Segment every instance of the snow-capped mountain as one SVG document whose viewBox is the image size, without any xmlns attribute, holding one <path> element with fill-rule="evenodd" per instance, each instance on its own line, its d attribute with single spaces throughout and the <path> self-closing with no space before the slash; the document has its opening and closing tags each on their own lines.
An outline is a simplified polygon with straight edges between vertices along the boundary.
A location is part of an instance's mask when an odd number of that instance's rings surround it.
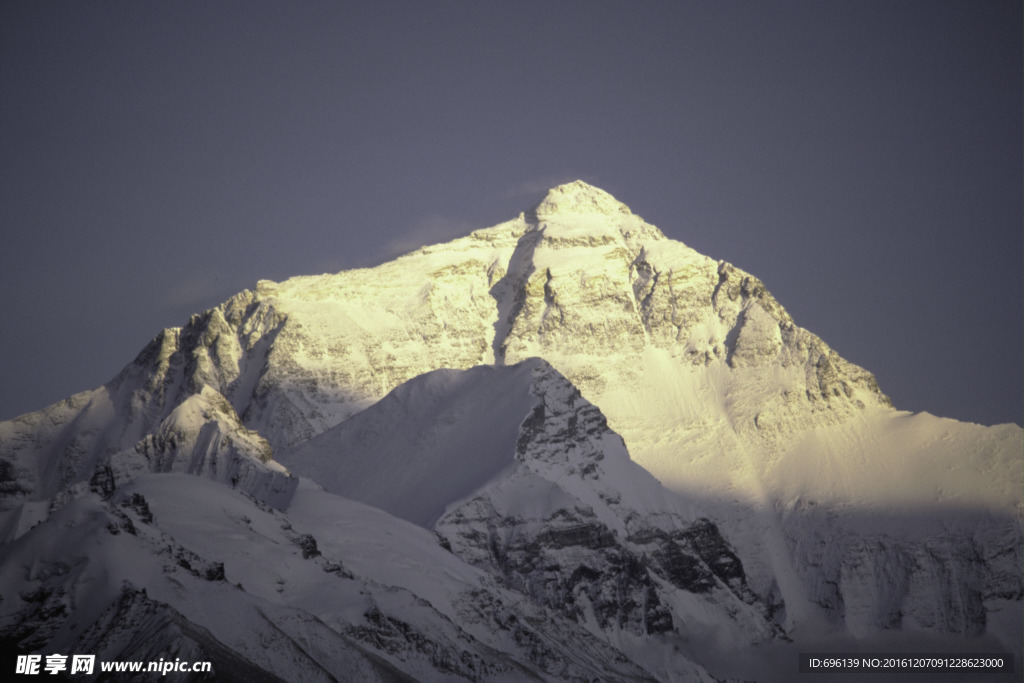
<svg viewBox="0 0 1024 683">
<path fill-rule="evenodd" d="M 265 283 L 158 335 L 110 384 L 0 425 L 0 636 L 13 651 L 93 650 L 115 660 L 190 655 L 259 678 L 365 680 L 635 680 L 792 679 L 798 652 L 882 648 L 1011 652 L 1020 665 L 1024 598 L 1024 431 L 1014 425 L 987 427 L 895 410 L 869 372 L 846 361 L 794 321 L 756 277 L 671 240 L 603 191 L 578 181 L 552 189 L 537 206 L 511 220 L 372 268 Z"/>
</svg>

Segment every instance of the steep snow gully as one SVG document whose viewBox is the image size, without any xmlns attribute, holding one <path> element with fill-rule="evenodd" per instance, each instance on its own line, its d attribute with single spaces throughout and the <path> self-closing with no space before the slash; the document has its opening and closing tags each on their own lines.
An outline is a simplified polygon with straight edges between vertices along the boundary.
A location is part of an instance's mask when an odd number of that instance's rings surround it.
<svg viewBox="0 0 1024 683">
<path fill-rule="evenodd" d="M 756 277 L 667 238 L 608 193 L 579 181 L 553 188 L 531 211 L 445 244 L 428 246 L 374 268 L 266 282 L 161 333 L 110 383 L 0 425 L 0 673 L 13 676 L 19 655 L 95 654 L 98 661 L 208 660 L 217 680 L 623 681 L 832 680 L 827 673 L 799 673 L 799 653 L 996 653 L 1013 661 L 1014 671 L 944 672 L 949 680 L 1019 680 L 1024 632 L 1024 431 L 1014 425 L 983 426 L 896 410 L 868 371 L 848 362 L 794 320 Z M 895 671 L 889 680 L 929 680 L 941 674 Z"/>
</svg>

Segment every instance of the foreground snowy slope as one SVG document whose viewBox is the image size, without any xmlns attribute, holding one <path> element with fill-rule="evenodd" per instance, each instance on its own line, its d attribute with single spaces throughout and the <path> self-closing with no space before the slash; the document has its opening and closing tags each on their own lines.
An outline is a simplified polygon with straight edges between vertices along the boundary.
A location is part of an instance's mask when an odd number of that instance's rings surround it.
<svg viewBox="0 0 1024 683">
<path fill-rule="evenodd" d="M 218 680 L 466 680 L 516 681 L 585 679 L 602 674 L 623 680 L 650 680 L 650 675 L 581 629 L 500 586 L 438 546 L 431 534 L 366 506 L 335 497 L 304 481 L 287 515 L 261 505 L 219 483 L 177 473 L 140 476 L 105 500 L 93 491 L 65 505 L 47 522 L 7 547 L 0 580 L 5 589 L 0 618 L 4 640 L 26 650 L 95 653 L 104 660 L 156 660 L 161 656 L 214 662 Z M 705 677 L 698 667 L 689 664 L 687 676 Z"/>
<path fill-rule="evenodd" d="M 503 224 L 366 269 L 259 284 L 177 328 L 165 329 L 108 385 L 0 425 L 0 541 L 17 544 L 51 533 L 63 507 L 184 472 L 208 490 L 243 493 L 251 503 L 294 514 L 307 492 L 286 467 L 340 495 L 357 499 L 418 525 L 429 543 L 443 541 L 461 561 L 499 580 L 517 595 L 603 642 L 657 678 L 683 675 L 666 662 L 676 646 L 719 674 L 770 679 L 758 666 L 788 638 L 802 644 L 825 638 L 882 644 L 919 636 L 930 647 L 983 644 L 1022 653 L 1024 432 L 1014 424 L 987 427 L 895 410 L 870 373 L 842 359 L 820 339 L 797 325 L 757 278 L 666 238 L 607 193 L 578 181 L 552 189 L 536 207 Z"/>
</svg>

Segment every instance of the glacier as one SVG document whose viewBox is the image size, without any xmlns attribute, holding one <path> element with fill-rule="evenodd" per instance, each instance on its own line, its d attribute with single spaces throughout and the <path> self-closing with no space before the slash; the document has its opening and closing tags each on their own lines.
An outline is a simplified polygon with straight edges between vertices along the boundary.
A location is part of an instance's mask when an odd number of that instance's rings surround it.
<svg viewBox="0 0 1024 683">
<path fill-rule="evenodd" d="M 812 651 L 1007 652 L 1020 667 L 1024 630 L 1024 430 L 1015 425 L 982 426 L 896 409 L 869 372 L 847 361 L 793 319 L 755 276 L 667 238 L 607 192 L 578 181 L 551 189 L 537 205 L 510 220 L 370 268 L 266 282 L 157 335 L 110 383 L 0 425 L 0 641 L 10 653 L 90 648 L 113 660 L 185 654 L 252 680 L 792 680 L 798 652 Z"/>
</svg>

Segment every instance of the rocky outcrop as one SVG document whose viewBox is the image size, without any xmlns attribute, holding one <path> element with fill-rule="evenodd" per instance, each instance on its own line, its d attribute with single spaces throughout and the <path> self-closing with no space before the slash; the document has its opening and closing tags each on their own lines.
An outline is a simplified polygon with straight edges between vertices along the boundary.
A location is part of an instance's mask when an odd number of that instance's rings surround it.
<svg viewBox="0 0 1024 683">
<path fill-rule="evenodd" d="M 147 472 L 183 472 L 213 479 L 239 489 L 266 503 L 279 507 L 286 506 L 297 484 L 284 467 L 274 461 L 269 443 L 255 432 L 244 427 L 227 400 L 205 384 L 200 392 L 187 398 L 164 420 L 156 431 L 138 442 L 131 451 L 118 453 L 111 457 L 109 466 L 116 477 L 126 481 L 132 479 L 143 465 Z"/>
<path fill-rule="evenodd" d="M 501 577 L 505 585 L 601 634 L 627 633 L 637 637 L 687 633 L 689 616 L 679 605 L 678 593 L 685 593 L 740 644 L 767 640 L 781 633 L 771 621 L 771 609 L 747 586 L 741 560 L 709 520 L 686 521 L 673 507 L 670 494 L 631 461 L 620 437 L 610 430 L 600 410 L 585 400 L 574 386 L 547 363 L 535 361 L 531 387 L 539 402 L 521 422 L 514 469 L 462 504 L 450 509 L 434 526 L 446 547 L 458 556 Z"/>
</svg>

